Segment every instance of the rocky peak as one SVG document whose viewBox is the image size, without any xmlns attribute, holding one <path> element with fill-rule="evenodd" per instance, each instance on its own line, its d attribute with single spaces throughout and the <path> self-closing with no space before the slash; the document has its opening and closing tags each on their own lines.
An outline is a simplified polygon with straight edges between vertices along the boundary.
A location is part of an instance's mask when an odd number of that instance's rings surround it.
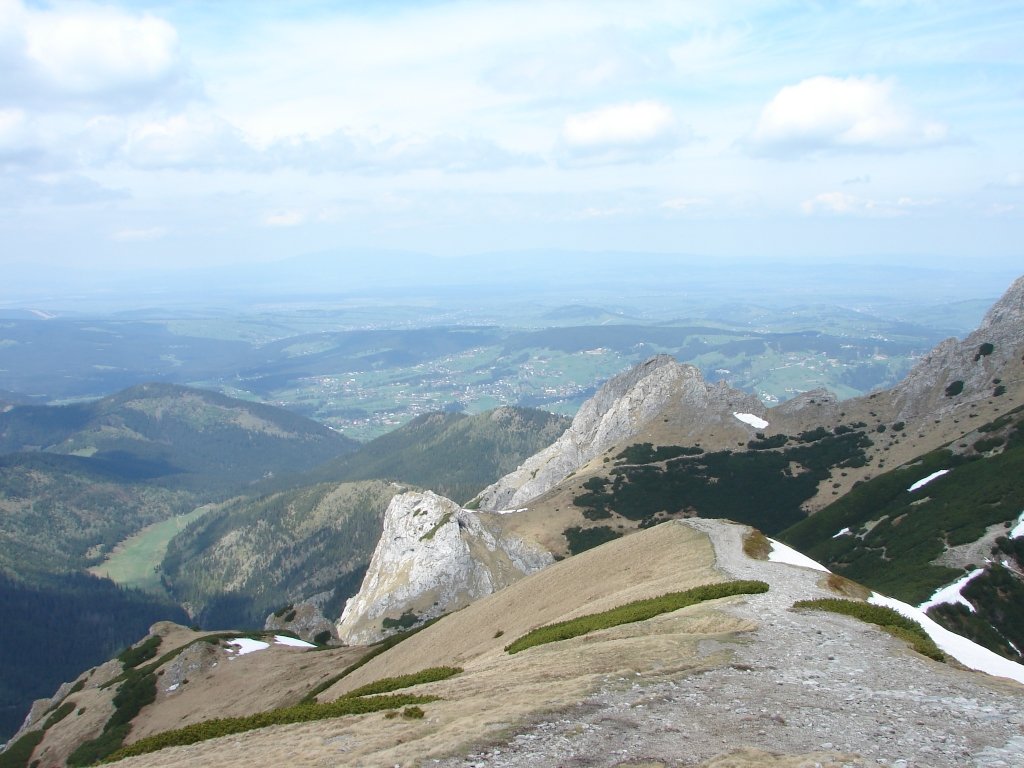
<svg viewBox="0 0 1024 768">
<path fill-rule="evenodd" d="M 730 388 L 724 381 L 710 386 L 696 367 L 679 363 L 670 356 L 660 354 L 613 378 L 582 406 L 570 426 L 555 443 L 531 457 L 517 469 L 482 491 L 473 502 L 482 510 L 511 510 L 543 494 L 609 448 L 635 437 L 668 408 L 674 408 L 675 421 L 686 423 L 681 428 L 692 436 L 713 421 L 732 421 L 731 410 L 764 411 L 756 397 Z"/>
<path fill-rule="evenodd" d="M 1021 358 L 1024 347 L 1024 276 L 1017 279 L 988 312 L 979 327 L 962 341 L 952 338 L 943 341 L 924 357 L 892 391 L 896 417 L 906 419 L 929 415 L 939 416 L 964 404 L 999 396 L 1010 387 L 1020 387 L 1022 373 Z"/>
<path fill-rule="evenodd" d="M 500 533 L 485 513 L 477 514 L 436 493 L 426 491 L 402 493 L 393 498 L 385 514 L 383 531 L 358 594 L 349 600 L 337 625 L 338 638 L 347 644 L 361 644 L 378 640 L 395 630 L 406 628 L 459 608 L 553 562 L 552 555 L 539 547 Z"/>
<path fill-rule="evenodd" d="M 1014 281 L 1004 294 L 990 309 L 986 314 L 977 332 L 982 332 L 1002 336 L 1008 333 L 1016 337 L 1019 342 L 1024 335 L 1024 275 Z"/>
</svg>

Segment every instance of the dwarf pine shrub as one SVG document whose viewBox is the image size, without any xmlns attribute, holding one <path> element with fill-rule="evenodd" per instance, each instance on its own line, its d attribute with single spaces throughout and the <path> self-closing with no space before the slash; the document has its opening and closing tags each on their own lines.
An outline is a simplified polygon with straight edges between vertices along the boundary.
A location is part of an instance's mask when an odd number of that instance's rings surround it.
<svg viewBox="0 0 1024 768">
<path fill-rule="evenodd" d="M 513 654 L 537 645 L 574 638 L 597 630 L 645 620 L 705 601 L 740 594 L 756 594 L 768 591 L 769 585 L 762 581 L 744 580 L 705 585 L 681 592 L 668 593 L 659 597 L 634 601 L 610 610 L 536 628 L 504 648 L 508 653 Z"/>
</svg>

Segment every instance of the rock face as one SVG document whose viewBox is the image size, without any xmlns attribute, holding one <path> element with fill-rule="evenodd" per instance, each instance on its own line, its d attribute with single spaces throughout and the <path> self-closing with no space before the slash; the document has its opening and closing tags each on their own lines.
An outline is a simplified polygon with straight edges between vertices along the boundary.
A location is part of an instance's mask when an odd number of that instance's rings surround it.
<svg viewBox="0 0 1024 768">
<path fill-rule="evenodd" d="M 896 418 L 911 419 L 925 415 L 939 415 L 964 403 L 999 396 L 1006 388 L 1020 386 L 1022 352 L 1024 348 L 1024 276 L 1016 280 L 1002 297 L 989 311 L 978 328 L 961 342 L 954 338 L 943 341 L 917 364 L 903 381 L 891 391 Z"/>
<path fill-rule="evenodd" d="M 405 628 L 464 606 L 552 563 L 552 555 L 539 547 L 498 533 L 497 528 L 488 525 L 488 515 L 463 509 L 449 499 L 428 491 L 403 493 L 394 497 L 385 515 L 384 529 L 359 593 L 349 600 L 337 625 L 338 638 L 349 645 L 377 641 L 395 629 Z"/>
<path fill-rule="evenodd" d="M 760 415 L 766 410 L 756 397 L 733 389 L 723 382 L 710 386 L 695 366 L 681 364 L 669 356 L 661 354 L 612 379 L 581 407 L 569 428 L 554 444 L 531 457 L 519 468 L 482 491 L 474 501 L 478 508 L 486 510 L 513 509 L 546 492 L 605 450 L 638 434 L 641 429 L 669 407 L 685 413 L 686 427 L 693 434 L 714 421 L 732 420 L 731 411 L 738 410 Z"/>
<path fill-rule="evenodd" d="M 283 610 L 268 615 L 264 625 L 264 630 L 287 630 L 293 632 L 300 638 L 308 642 L 324 642 L 324 638 L 333 639 L 337 636 L 334 623 L 325 617 L 322 612 L 323 602 L 330 597 L 330 592 L 325 592 L 290 606 Z"/>
</svg>

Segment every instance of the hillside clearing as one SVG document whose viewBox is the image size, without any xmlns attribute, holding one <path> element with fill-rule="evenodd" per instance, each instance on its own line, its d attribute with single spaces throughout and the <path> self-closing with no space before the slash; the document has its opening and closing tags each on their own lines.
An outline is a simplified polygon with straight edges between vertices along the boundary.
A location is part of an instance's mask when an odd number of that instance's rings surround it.
<svg viewBox="0 0 1024 768">
<path fill-rule="evenodd" d="M 121 586 L 140 589 L 163 596 L 167 594 L 160 580 L 158 569 L 166 553 L 170 540 L 193 522 L 212 510 L 214 505 L 203 505 L 187 513 L 147 526 L 118 544 L 103 562 L 87 570 L 94 575 L 109 578 Z"/>
</svg>

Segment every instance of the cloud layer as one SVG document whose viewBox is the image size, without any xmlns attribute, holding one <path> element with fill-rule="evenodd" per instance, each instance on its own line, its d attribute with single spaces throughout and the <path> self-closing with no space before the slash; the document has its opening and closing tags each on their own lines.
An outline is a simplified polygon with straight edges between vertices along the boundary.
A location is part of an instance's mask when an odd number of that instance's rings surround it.
<svg viewBox="0 0 1024 768">
<path fill-rule="evenodd" d="M 816 76 L 782 88 L 764 107 L 748 142 L 754 153 L 774 155 L 801 155 L 824 151 L 842 152 L 901 151 L 942 145 L 950 140 L 949 128 L 940 122 L 920 118 L 898 97 L 893 79 L 882 80 L 875 77 L 846 77 Z"/>
<path fill-rule="evenodd" d="M 637 0 L 628 7 L 580 0 L 439 0 L 429 3 L 173 3 L 148 6 L 133 0 L 0 0 L 0 235 L 11 258 L 60 260 L 70 249 L 101 261 L 109 244 L 203 260 L 244 252 L 270 258 L 344 244 L 442 252 L 561 246 L 604 248 L 613 242 L 643 249 L 745 253 L 801 247 L 814 254 L 852 248 L 844 222 L 900 223 L 921 249 L 976 248 L 972 222 L 1005 244 L 1024 242 L 1021 136 L 1024 132 L 1024 10 L 1003 4 L 927 3 L 813 4 Z M 944 222 L 961 222 L 953 235 L 934 226 L 939 211 Z"/>
</svg>

